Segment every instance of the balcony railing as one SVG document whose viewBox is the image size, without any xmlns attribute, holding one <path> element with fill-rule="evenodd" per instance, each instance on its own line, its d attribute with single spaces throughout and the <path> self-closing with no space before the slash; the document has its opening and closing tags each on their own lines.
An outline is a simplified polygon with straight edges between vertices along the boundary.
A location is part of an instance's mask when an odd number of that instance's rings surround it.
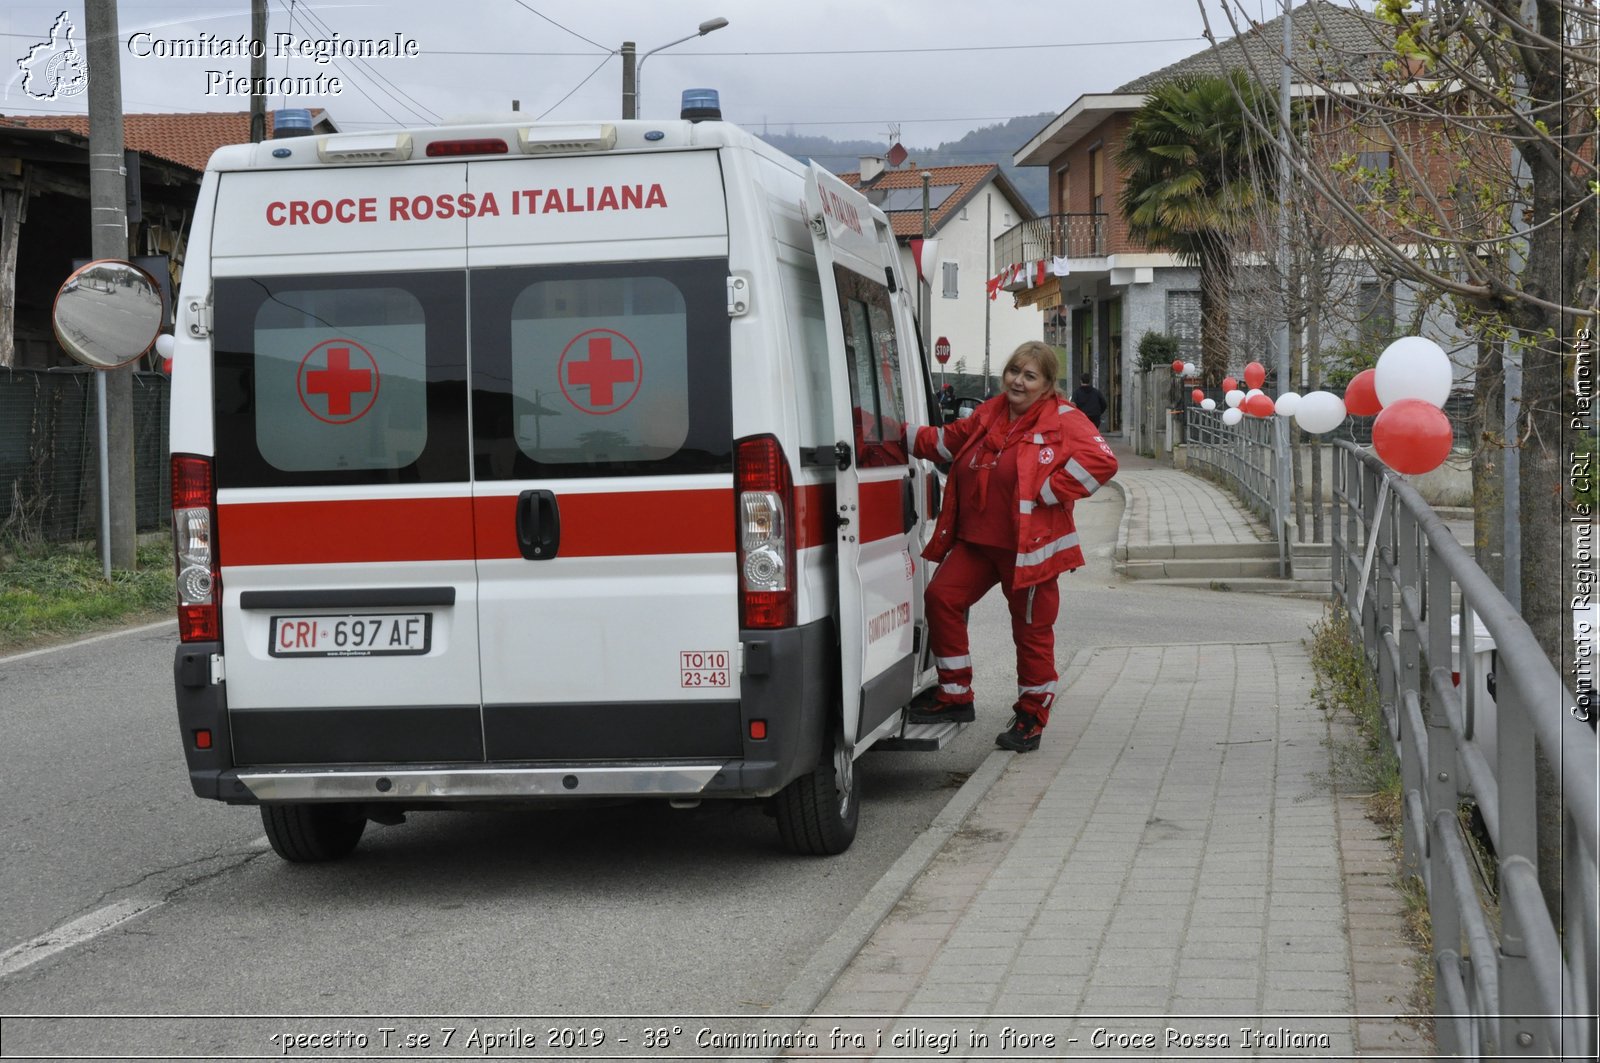
<svg viewBox="0 0 1600 1063">
<path fill-rule="evenodd" d="M 1106 254 L 1105 243 L 1106 213 L 1050 214 L 1022 222 L 999 236 L 995 242 L 995 260 L 997 267 L 1055 257 L 1079 258 L 1096 257 Z"/>
</svg>

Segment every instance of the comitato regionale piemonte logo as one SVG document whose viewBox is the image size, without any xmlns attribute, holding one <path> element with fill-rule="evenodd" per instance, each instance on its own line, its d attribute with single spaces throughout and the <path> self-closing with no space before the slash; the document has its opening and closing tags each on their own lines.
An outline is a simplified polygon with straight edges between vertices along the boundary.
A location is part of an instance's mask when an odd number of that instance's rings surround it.
<svg viewBox="0 0 1600 1063">
<path fill-rule="evenodd" d="M 33 45 L 16 63 L 23 73 L 22 90 L 28 97 L 39 100 L 55 100 L 78 95 L 86 90 L 88 82 L 88 66 L 86 58 L 73 39 L 75 29 L 67 11 L 62 11 L 50 30 L 49 39 Z"/>
</svg>

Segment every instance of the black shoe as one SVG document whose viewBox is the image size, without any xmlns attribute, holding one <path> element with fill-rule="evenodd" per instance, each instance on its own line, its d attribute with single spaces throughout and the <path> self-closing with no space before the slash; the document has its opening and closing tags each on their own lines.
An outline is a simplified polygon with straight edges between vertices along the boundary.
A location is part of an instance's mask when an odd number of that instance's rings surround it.
<svg viewBox="0 0 1600 1063">
<path fill-rule="evenodd" d="M 972 702 L 955 703 L 935 701 L 930 704 L 913 706 L 908 713 L 908 722 L 912 724 L 936 724 L 950 722 L 966 723 L 975 721 L 975 708 Z"/>
<path fill-rule="evenodd" d="M 1010 728 L 996 737 L 996 745 L 1000 748 L 1019 753 L 1031 752 L 1039 748 L 1042 729 L 1035 718 L 1019 711 L 1015 716 Z"/>
</svg>

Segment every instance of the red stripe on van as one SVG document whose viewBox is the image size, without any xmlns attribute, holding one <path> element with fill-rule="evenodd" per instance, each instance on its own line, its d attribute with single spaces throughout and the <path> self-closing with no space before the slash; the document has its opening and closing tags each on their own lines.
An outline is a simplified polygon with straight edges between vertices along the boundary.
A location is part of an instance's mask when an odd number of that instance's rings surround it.
<svg viewBox="0 0 1600 1063">
<path fill-rule="evenodd" d="M 218 505 L 218 545 L 221 562 L 226 566 L 378 562 L 468 559 L 472 557 L 470 499 L 456 498 L 348 500 L 317 502 L 241 503 Z"/>
<path fill-rule="evenodd" d="M 832 520 L 836 508 L 834 484 L 820 484 L 798 485 L 795 490 L 797 512 L 794 521 L 797 550 L 833 544 L 836 540 L 832 532 Z"/>
<path fill-rule="evenodd" d="M 903 495 L 905 479 L 901 479 L 873 482 L 861 482 L 860 487 L 861 531 L 862 543 L 904 535 Z"/>
<path fill-rule="evenodd" d="M 558 557 L 630 556 L 668 554 L 732 553 L 735 548 L 735 507 L 731 489 L 585 494 L 563 494 L 556 488 L 561 528 Z M 479 558 L 521 558 L 515 523 L 516 495 L 479 497 L 474 502 Z"/>
</svg>

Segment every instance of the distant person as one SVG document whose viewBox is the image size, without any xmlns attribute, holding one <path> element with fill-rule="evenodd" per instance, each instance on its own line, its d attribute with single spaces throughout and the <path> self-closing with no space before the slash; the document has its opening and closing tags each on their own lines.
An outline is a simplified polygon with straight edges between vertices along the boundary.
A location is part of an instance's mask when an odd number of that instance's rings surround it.
<svg viewBox="0 0 1600 1063">
<path fill-rule="evenodd" d="M 1107 403 L 1103 394 L 1091 384 L 1091 375 L 1085 372 L 1080 379 L 1080 384 L 1071 397 L 1071 403 L 1087 416 L 1097 431 L 1101 426 L 1101 419 L 1107 407 Z"/>
<path fill-rule="evenodd" d="M 1057 394 L 1058 359 L 1054 349 L 1036 340 L 1019 345 L 1004 367 L 1001 394 L 985 401 L 968 417 L 943 426 L 915 428 L 909 440 L 917 457 L 950 463 L 950 478 L 933 535 L 922 556 L 940 563 L 925 592 L 930 642 L 939 679 L 932 704 L 913 708 L 912 723 L 975 720 L 967 610 L 998 582 L 1008 603 L 1017 662 L 1017 694 L 1011 726 L 995 738 L 998 747 L 1022 754 L 1037 749 L 1049 716 L 1057 679 L 1053 635 L 1059 607 L 1058 574 L 1083 566 L 1072 506 L 1112 479 L 1118 461 L 1087 419 Z"/>
<path fill-rule="evenodd" d="M 958 406 L 954 386 L 946 383 L 940 390 L 938 401 L 939 406 L 944 415 L 944 420 L 948 421 L 955 418 Z"/>
</svg>

